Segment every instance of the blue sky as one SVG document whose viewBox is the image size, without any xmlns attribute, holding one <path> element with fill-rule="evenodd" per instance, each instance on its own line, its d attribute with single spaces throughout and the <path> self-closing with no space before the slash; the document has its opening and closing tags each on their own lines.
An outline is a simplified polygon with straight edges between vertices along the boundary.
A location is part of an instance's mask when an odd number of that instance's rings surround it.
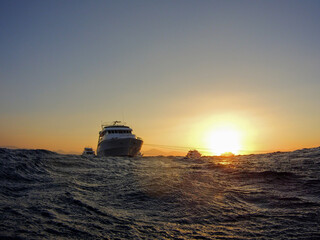
<svg viewBox="0 0 320 240">
<path fill-rule="evenodd" d="M 319 137 L 320 72 L 319 68 L 320 52 L 320 1 L 1 1 L 0 16 L 0 66 L 0 113 L 0 144 L 50 148 L 54 150 L 58 148 L 77 150 L 75 143 L 81 147 L 88 141 L 91 145 L 95 144 L 97 131 L 101 120 L 108 121 L 123 118 L 132 124 L 148 142 L 163 144 L 183 145 L 194 144 L 194 142 L 181 142 L 188 136 L 181 132 L 179 125 L 188 128 L 200 119 L 223 115 L 240 117 L 253 123 L 253 127 L 265 129 L 258 148 L 279 149 L 318 145 Z M 269 139 L 278 139 L 282 130 L 287 140 L 278 140 L 271 144 Z M 18 143 L 11 135 L 17 132 L 22 134 Z M 154 129 L 159 127 L 163 130 L 161 134 Z M 56 130 L 47 129 L 48 124 Z M 301 142 L 291 140 L 301 138 Z M 22 121 L 24 127 L 18 127 Z M 153 138 L 156 133 L 160 138 Z M 48 136 L 47 142 L 42 140 Z"/>
</svg>

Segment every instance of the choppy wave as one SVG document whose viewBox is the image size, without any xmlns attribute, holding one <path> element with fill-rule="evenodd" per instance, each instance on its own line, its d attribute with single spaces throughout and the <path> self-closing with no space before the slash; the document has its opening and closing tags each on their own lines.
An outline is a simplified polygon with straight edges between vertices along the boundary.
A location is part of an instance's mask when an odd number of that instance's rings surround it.
<svg viewBox="0 0 320 240">
<path fill-rule="evenodd" d="M 45 150 L 0 149 L 0 238 L 37 239 L 86 239 L 240 239 L 319 239 L 320 209 L 320 147 L 289 152 L 229 157 L 207 157 L 193 160 L 180 157 L 154 157 L 132 158 L 111 157 L 105 158 L 85 158 L 75 155 L 63 155 Z"/>
</svg>

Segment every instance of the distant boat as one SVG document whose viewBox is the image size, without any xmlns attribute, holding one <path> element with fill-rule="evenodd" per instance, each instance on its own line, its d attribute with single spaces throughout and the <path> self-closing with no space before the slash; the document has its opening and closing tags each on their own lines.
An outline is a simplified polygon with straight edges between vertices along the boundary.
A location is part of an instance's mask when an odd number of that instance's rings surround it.
<svg viewBox="0 0 320 240">
<path fill-rule="evenodd" d="M 114 121 L 113 124 L 107 125 L 101 125 L 102 129 L 99 133 L 99 137 L 97 149 L 97 156 L 128 156 L 132 157 L 137 156 L 140 152 L 143 143 L 142 139 L 138 138 L 132 133 L 132 129 L 129 127 L 124 125 L 119 121 Z"/>
<path fill-rule="evenodd" d="M 95 156 L 95 153 L 92 148 L 87 147 L 85 148 L 84 149 L 84 150 L 82 154 L 82 156 Z"/>
<path fill-rule="evenodd" d="M 191 150 L 187 153 L 186 158 L 194 159 L 198 159 L 201 158 L 201 154 L 196 150 Z"/>
</svg>

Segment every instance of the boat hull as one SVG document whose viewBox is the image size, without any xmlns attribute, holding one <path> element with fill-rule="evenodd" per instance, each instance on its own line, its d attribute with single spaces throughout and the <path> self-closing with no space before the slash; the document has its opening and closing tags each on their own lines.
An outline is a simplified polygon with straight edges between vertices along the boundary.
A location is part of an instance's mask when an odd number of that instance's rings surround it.
<svg viewBox="0 0 320 240">
<path fill-rule="evenodd" d="M 132 157 L 136 156 L 140 152 L 142 145 L 143 141 L 139 139 L 131 138 L 113 138 L 115 139 L 110 139 L 101 141 L 98 145 L 97 150 L 97 156 L 128 156 Z"/>
</svg>

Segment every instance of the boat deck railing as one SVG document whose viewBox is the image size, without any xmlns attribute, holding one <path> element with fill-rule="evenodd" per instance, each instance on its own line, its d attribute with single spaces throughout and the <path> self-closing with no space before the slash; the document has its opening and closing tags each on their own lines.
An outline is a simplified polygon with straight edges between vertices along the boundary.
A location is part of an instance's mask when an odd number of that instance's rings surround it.
<svg viewBox="0 0 320 240">
<path fill-rule="evenodd" d="M 115 121 L 111 122 L 107 122 L 101 123 L 101 128 L 104 129 L 105 127 L 120 126 L 127 127 L 125 122 L 118 121 Z"/>
</svg>

